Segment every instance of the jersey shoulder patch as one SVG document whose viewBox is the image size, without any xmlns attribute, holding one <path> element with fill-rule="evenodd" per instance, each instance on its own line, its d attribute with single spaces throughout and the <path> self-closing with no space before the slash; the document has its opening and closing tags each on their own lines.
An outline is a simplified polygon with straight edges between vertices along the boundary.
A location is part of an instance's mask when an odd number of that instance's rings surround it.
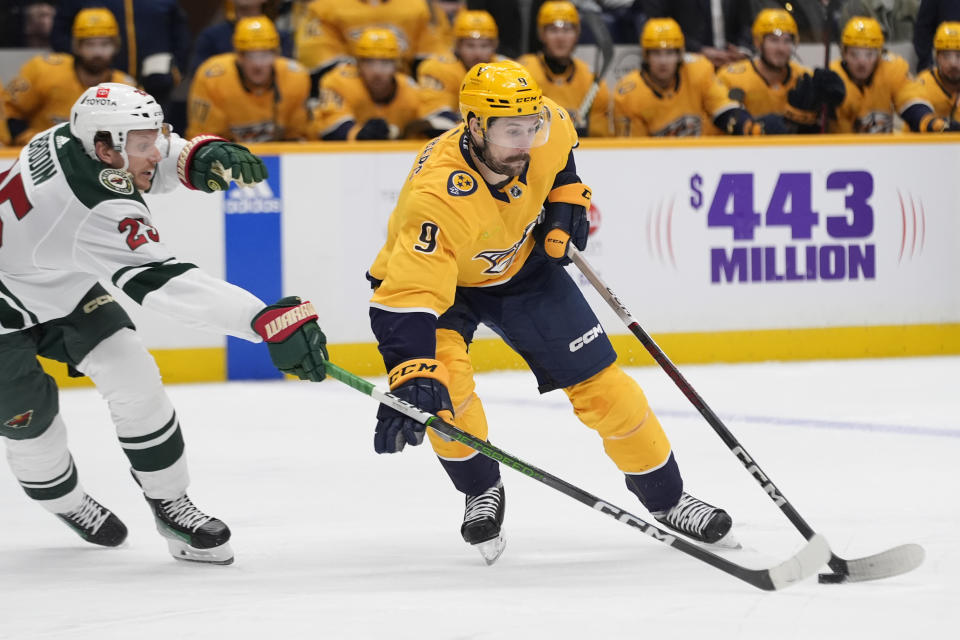
<svg viewBox="0 0 960 640">
<path fill-rule="evenodd" d="M 56 154 L 69 186 L 75 197 L 87 207 L 91 209 L 104 201 L 120 199 L 126 199 L 144 202 L 139 191 L 133 184 L 129 175 L 124 171 L 107 167 L 87 156 L 80 141 L 69 133 L 69 125 L 65 125 L 55 131 L 57 145 Z M 60 145 L 60 137 L 69 137 L 70 141 Z"/>
<path fill-rule="evenodd" d="M 472 194 L 476 191 L 478 184 L 478 180 L 468 172 L 461 170 L 455 170 L 449 176 L 447 182 L 447 193 L 453 196 L 468 196 Z"/>
</svg>

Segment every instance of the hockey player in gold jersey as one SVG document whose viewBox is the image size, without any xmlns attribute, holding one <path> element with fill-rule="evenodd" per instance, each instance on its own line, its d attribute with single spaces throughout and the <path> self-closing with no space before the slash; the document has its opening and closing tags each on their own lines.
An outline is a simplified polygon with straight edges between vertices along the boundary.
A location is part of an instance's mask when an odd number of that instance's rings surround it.
<svg viewBox="0 0 960 640">
<path fill-rule="evenodd" d="M 895 115 L 899 115 L 913 131 L 935 131 L 942 130 L 930 104 L 924 97 L 922 87 L 911 77 L 907 62 L 901 57 L 883 50 L 885 37 L 879 24 L 874 18 L 855 16 L 848 21 L 841 34 L 842 58 L 832 62 L 829 67 L 841 77 L 846 87 L 845 98 L 830 118 L 829 131 L 843 133 L 889 133 L 894 131 Z"/>
<path fill-rule="evenodd" d="M 522 55 L 517 61 L 527 68 L 543 89 L 544 95 L 557 102 L 576 119 L 584 100 L 596 77 L 586 63 L 572 56 L 580 35 L 580 18 L 576 7 L 572 2 L 551 0 L 541 5 L 537 17 L 538 31 L 543 47 L 539 53 Z M 583 123 L 578 123 L 578 134 L 596 137 L 612 135 L 612 108 L 609 89 L 605 81 L 601 81 L 596 95 Z"/>
<path fill-rule="evenodd" d="M 426 0 L 312 0 L 295 33 L 296 58 L 313 73 L 324 73 L 340 63 L 350 61 L 354 44 L 364 30 L 370 27 L 389 28 L 397 38 L 402 62 L 407 65 L 416 58 L 423 58 L 432 54 L 443 55 L 449 48 L 442 36 L 443 29 L 433 24 L 434 17 Z"/>
<path fill-rule="evenodd" d="M 754 58 L 733 63 L 720 69 L 717 75 L 721 82 L 729 88 L 728 96 L 739 102 L 752 114 L 759 115 L 774 114 L 789 115 L 789 119 L 806 124 L 813 124 L 818 114 L 812 111 L 797 112 L 788 105 L 787 93 L 796 86 L 798 81 L 803 75 L 812 75 L 812 71 L 792 59 L 798 38 L 798 32 L 795 20 L 787 11 L 780 9 L 764 9 L 759 12 L 752 26 L 754 44 L 758 53 Z"/>
<path fill-rule="evenodd" d="M 435 129 L 445 130 L 459 123 L 459 90 L 467 70 L 482 62 L 490 62 L 501 57 L 496 54 L 498 43 L 498 28 L 492 16 L 486 11 L 464 10 L 457 14 L 453 24 L 454 43 L 453 56 L 434 56 L 423 61 L 417 68 L 417 78 L 426 112 L 438 120 Z M 440 119 L 447 126 L 441 126 Z"/>
<path fill-rule="evenodd" d="M 783 119 L 776 115 L 768 115 L 755 120 L 750 113 L 729 97 L 727 88 L 716 78 L 712 63 L 702 56 L 683 53 L 684 37 L 678 24 L 672 18 L 654 18 L 647 21 L 641 35 L 643 54 L 643 68 L 628 73 L 617 84 L 614 99 L 614 121 L 617 136 L 695 136 L 719 132 L 737 135 L 755 135 L 786 132 Z"/>
<path fill-rule="evenodd" d="M 115 82 L 135 86 L 136 82 L 131 76 L 110 67 L 119 45 L 119 29 L 115 18 L 109 10 L 102 8 L 89 8 L 77 13 L 72 26 L 72 54 L 50 53 L 32 58 L 26 62 L 8 86 L 5 108 L 14 142 L 18 144 L 25 144 L 37 133 L 54 125 L 68 121 L 71 107 L 77 98 L 89 87 L 104 82 Z"/>
<path fill-rule="evenodd" d="M 363 32 L 354 47 L 357 64 L 343 63 L 321 78 L 319 104 L 314 114 L 313 137 L 325 140 L 385 140 L 405 137 L 408 127 L 415 129 L 427 113 L 420 95 L 420 90 L 413 79 L 397 70 L 400 52 L 396 36 L 389 29 L 371 28 Z"/>
<path fill-rule="evenodd" d="M 936 116 L 944 121 L 943 126 L 955 131 L 960 117 L 960 67 L 960 22 L 944 22 L 939 25 L 935 33 L 933 45 L 935 66 L 920 73 L 917 79 L 920 85 L 923 96 L 931 105 Z"/>
<path fill-rule="evenodd" d="M 187 135 L 192 137 L 204 133 L 244 142 L 306 139 L 309 133 L 307 100 L 310 88 L 309 74 L 297 61 L 278 55 L 280 43 L 278 32 L 268 17 L 259 16 L 238 20 L 233 36 L 234 52 L 213 56 L 200 65 L 194 77 L 189 94 Z"/>
<path fill-rule="evenodd" d="M 468 348 L 480 323 L 486 324 L 522 356 L 536 376 L 540 393 L 563 388 L 580 420 L 598 433 L 606 453 L 625 476 L 627 486 L 663 524 L 700 541 L 719 542 L 733 524 L 728 514 L 687 494 L 670 443 L 638 384 L 614 363 L 617 355 L 577 284 L 565 270 L 567 242 L 584 249 L 590 227 L 586 214 L 592 191 L 579 178 L 572 151 L 579 141 L 567 111 L 543 95 L 537 82 L 525 68 L 513 61 L 477 65 L 467 72 L 459 97 L 463 124 L 428 143 L 417 156 L 388 223 L 387 240 L 367 273 L 375 289 L 371 301 L 371 324 L 388 372 L 392 394 L 427 411 L 437 413 L 478 438 L 487 439 L 487 420 L 476 392 Z M 377 453 L 394 453 L 428 438 L 456 489 L 466 495 L 461 535 L 491 563 L 502 553 L 505 495 L 498 464 L 458 442 L 448 441 L 386 406 L 380 406 L 373 444 Z"/>
<path fill-rule="evenodd" d="M 6 98 L 6 94 L 4 88 L 0 84 L 0 147 L 10 145 L 11 141 L 10 133 L 8 127 L 4 106 Z"/>
</svg>

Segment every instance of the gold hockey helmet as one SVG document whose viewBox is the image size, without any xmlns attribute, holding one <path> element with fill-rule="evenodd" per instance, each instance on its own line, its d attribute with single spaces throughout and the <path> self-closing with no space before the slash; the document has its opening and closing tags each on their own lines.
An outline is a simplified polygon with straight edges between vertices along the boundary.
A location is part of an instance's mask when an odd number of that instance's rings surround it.
<svg viewBox="0 0 960 640">
<path fill-rule="evenodd" d="M 871 17 L 857 16 L 853 16 L 844 27 L 841 36 L 841 42 L 844 47 L 861 47 L 866 48 L 881 49 L 884 44 L 884 37 L 882 29 L 878 21 Z"/>
<path fill-rule="evenodd" d="M 235 52 L 258 51 L 271 51 L 278 50 L 280 46 L 279 35 L 272 21 L 265 16 L 258 16 L 240 19 L 236 24 L 233 36 L 233 46 Z"/>
<path fill-rule="evenodd" d="M 72 35 L 75 40 L 91 38 L 119 38 L 119 28 L 115 17 L 111 11 L 105 8 L 86 8 L 77 13 L 72 26 Z"/>
<path fill-rule="evenodd" d="M 499 37 L 497 25 L 491 14 L 483 10 L 464 10 L 457 14 L 453 24 L 453 31 L 455 39 L 488 39 L 495 40 Z"/>
<path fill-rule="evenodd" d="M 644 26 L 641 36 L 641 45 L 643 49 L 684 49 L 685 43 L 684 36 L 678 23 L 673 18 L 653 18 L 648 20 Z"/>
<path fill-rule="evenodd" d="M 943 22 L 938 27 L 934 36 L 933 47 L 935 51 L 953 51 L 960 50 L 960 22 Z"/>
<path fill-rule="evenodd" d="M 400 59 L 400 47 L 396 36 L 391 30 L 384 28 L 366 28 L 354 44 L 354 56 L 358 59 L 372 59 L 395 60 Z"/>
<path fill-rule="evenodd" d="M 538 28 L 542 28 L 548 25 L 557 24 L 572 24 L 579 28 L 580 22 L 579 14 L 575 5 L 571 2 L 564 0 L 550 0 L 542 4 L 538 12 L 537 21 Z"/>
<path fill-rule="evenodd" d="M 755 42 L 758 46 L 766 35 L 774 35 L 791 34 L 796 42 L 798 35 L 798 30 L 797 25 L 793 17 L 786 10 L 780 9 L 763 9 L 758 14 L 752 26 L 752 34 Z"/>
<path fill-rule="evenodd" d="M 523 146 L 532 147 L 544 144 L 549 136 L 549 111 L 544 109 L 542 90 L 526 68 L 511 59 L 497 62 L 477 64 L 468 71 L 460 90 L 460 111 L 464 121 L 469 124 L 470 115 L 478 118 L 480 127 L 487 139 L 502 146 Z M 527 136 L 520 145 L 507 138 L 494 138 L 489 135 L 490 121 L 495 118 L 510 118 L 521 116 L 539 116 L 531 121 L 531 126 L 520 136 Z"/>
</svg>

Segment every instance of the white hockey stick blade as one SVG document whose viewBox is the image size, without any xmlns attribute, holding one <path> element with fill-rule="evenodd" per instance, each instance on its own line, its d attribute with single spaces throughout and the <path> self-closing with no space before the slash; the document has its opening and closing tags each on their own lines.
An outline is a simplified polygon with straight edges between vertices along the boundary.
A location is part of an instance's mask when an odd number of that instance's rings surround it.
<svg viewBox="0 0 960 640">
<path fill-rule="evenodd" d="M 847 573 L 832 573 L 820 574 L 819 579 L 820 583 L 827 584 L 850 582 L 860 582 L 888 578 L 909 572 L 919 567 L 925 559 L 925 550 L 919 545 L 911 543 L 899 546 L 874 555 L 844 561 Z"/>
<path fill-rule="evenodd" d="M 815 534 L 799 552 L 784 562 L 768 570 L 770 580 L 776 590 L 786 588 L 811 576 L 821 567 L 825 565 L 831 556 L 831 550 L 825 537 L 820 534 Z"/>
</svg>

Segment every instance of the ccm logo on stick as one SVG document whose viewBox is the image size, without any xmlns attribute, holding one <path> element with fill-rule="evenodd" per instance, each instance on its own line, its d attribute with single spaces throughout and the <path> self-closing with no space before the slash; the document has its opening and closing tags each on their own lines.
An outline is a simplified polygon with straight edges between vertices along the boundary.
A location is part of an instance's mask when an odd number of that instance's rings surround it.
<svg viewBox="0 0 960 640">
<path fill-rule="evenodd" d="M 569 345 L 570 352 L 575 352 L 582 348 L 585 345 L 591 342 L 599 336 L 604 333 L 601 325 L 599 324 L 592 328 L 580 337 L 574 340 Z"/>
</svg>

